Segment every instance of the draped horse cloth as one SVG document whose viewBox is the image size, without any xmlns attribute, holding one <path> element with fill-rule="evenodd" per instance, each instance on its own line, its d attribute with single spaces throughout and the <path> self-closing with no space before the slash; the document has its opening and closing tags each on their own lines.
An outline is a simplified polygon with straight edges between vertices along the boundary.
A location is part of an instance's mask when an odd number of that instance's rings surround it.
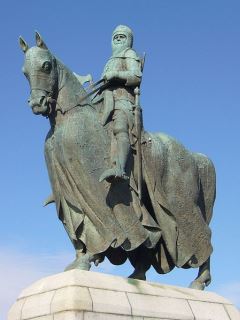
<svg viewBox="0 0 240 320">
<path fill-rule="evenodd" d="M 108 166 L 110 142 L 107 132 L 97 120 L 95 113 L 90 107 L 78 108 L 64 115 L 64 121 L 48 134 L 45 145 L 45 155 L 54 196 L 59 216 L 72 240 L 81 240 L 89 252 L 94 253 L 104 252 L 109 246 L 116 247 L 122 246 L 126 250 L 133 250 L 146 241 L 147 247 L 155 247 L 160 237 L 160 228 L 149 215 L 144 219 L 146 226 L 141 223 L 143 213 L 134 193 L 134 191 L 130 190 L 127 183 L 120 184 L 116 183 L 111 185 L 106 182 L 102 183 L 98 181 L 100 175 Z"/>
<path fill-rule="evenodd" d="M 205 262 L 212 252 L 211 239 L 211 231 L 208 225 L 212 216 L 213 205 L 215 197 L 215 171 L 212 162 L 204 155 L 187 151 L 181 144 L 174 139 L 162 133 L 148 135 L 147 143 L 143 153 L 143 163 L 145 180 L 148 187 L 149 193 L 158 224 L 161 228 L 163 238 L 167 248 L 175 265 L 179 267 L 196 267 L 200 266 Z"/>
<path fill-rule="evenodd" d="M 157 244 L 161 243 L 156 254 L 156 262 L 154 266 L 158 272 L 164 273 L 170 271 L 172 262 L 178 267 L 186 265 L 197 267 L 207 260 L 212 251 L 210 238 L 211 234 L 208 224 L 210 220 L 215 189 L 211 185 L 214 178 L 214 168 L 206 156 L 190 153 L 180 144 L 173 139 L 163 134 L 144 134 L 143 149 L 143 173 L 151 204 L 151 209 L 141 205 L 134 190 L 134 177 L 130 181 L 131 188 L 127 183 L 114 182 L 110 184 L 105 181 L 99 184 L 98 180 L 102 172 L 108 168 L 110 160 L 110 139 L 108 130 L 99 123 L 97 113 L 91 106 L 85 106 L 80 108 L 76 108 L 62 115 L 65 120 L 49 131 L 45 144 L 45 156 L 59 218 L 63 223 L 71 240 L 79 243 L 89 252 L 94 254 L 106 251 L 110 247 L 121 248 L 125 251 L 131 251 L 143 244 L 149 248 L 156 248 Z M 203 195 L 205 202 L 200 199 Z M 169 263 L 169 254 L 171 258 Z"/>
</svg>

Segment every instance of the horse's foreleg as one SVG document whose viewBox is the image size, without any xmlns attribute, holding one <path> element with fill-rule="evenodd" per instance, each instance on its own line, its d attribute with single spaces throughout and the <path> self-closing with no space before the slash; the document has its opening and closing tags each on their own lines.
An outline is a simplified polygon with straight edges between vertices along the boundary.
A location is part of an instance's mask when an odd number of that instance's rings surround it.
<svg viewBox="0 0 240 320">
<path fill-rule="evenodd" d="M 89 271 L 91 267 L 91 263 L 94 263 L 96 267 L 97 265 L 104 260 L 104 256 L 101 254 L 92 254 L 80 252 L 76 251 L 76 259 L 69 265 L 65 268 L 65 271 L 68 271 L 74 269 L 84 270 Z"/>
<path fill-rule="evenodd" d="M 210 284 L 211 282 L 210 265 L 210 257 L 209 257 L 206 262 L 202 264 L 199 268 L 198 276 L 196 278 L 190 285 L 189 287 L 193 289 L 204 290 L 204 288 Z"/>
<path fill-rule="evenodd" d="M 91 267 L 91 265 L 89 257 L 86 253 L 76 251 L 76 256 L 75 260 L 66 267 L 64 271 L 68 271 L 73 269 L 77 269 L 89 271 Z"/>
<path fill-rule="evenodd" d="M 70 238 L 75 250 L 76 254 L 75 260 L 66 267 L 64 271 L 68 271 L 74 269 L 76 269 L 80 262 L 86 254 L 85 249 L 83 243 L 79 241 L 73 240 Z M 82 265 L 82 269 L 85 270 L 89 270 L 91 266 L 91 265 L 89 266 L 86 262 L 85 265 Z"/>
<path fill-rule="evenodd" d="M 77 269 L 89 271 L 91 267 L 91 263 L 93 262 L 96 266 L 105 259 L 103 254 L 94 254 L 94 255 L 87 252 L 85 246 L 79 241 L 74 241 L 76 240 L 72 241 L 76 252 L 76 257 L 74 261 L 66 267 L 64 271 L 68 271 L 73 269 Z"/>
</svg>

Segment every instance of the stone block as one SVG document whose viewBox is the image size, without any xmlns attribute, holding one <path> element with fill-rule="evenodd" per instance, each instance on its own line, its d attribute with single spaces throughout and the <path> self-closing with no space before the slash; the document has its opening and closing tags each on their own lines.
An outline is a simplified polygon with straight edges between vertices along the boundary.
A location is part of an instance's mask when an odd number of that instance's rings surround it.
<svg viewBox="0 0 240 320">
<path fill-rule="evenodd" d="M 167 285 L 163 285 L 158 283 L 147 282 L 139 280 L 123 278 L 123 277 L 104 274 L 96 272 L 91 272 L 80 270 L 70 270 L 70 271 L 61 273 L 39 280 L 29 287 L 23 290 L 19 298 L 21 298 L 58 289 L 67 286 L 81 286 L 85 287 L 112 290 L 119 289 L 117 291 L 137 293 L 167 297 L 179 298 L 191 300 L 211 301 L 213 300 L 220 303 L 230 304 L 230 302 L 226 299 L 212 292 L 205 291 L 205 292 L 197 290 Z"/>
<path fill-rule="evenodd" d="M 54 320 L 54 315 L 46 315 L 48 316 L 43 316 L 35 318 L 33 319 L 36 320 Z"/>
<path fill-rule="evenodd" d="M 240 320 L 240 310 L 237 309 L 237 308 L 232 305 L 224 305 L 224 307 L 228 314 L 231 320 Z"/>
<path fill-rule="evenodd" d="M 158 283 L 148 282 L 137 280 L 133 280 L 133 284 L 135 281 L 135 287 L 139 288 L 136 290 L 129 291 L 127 292 L 131 292 L 147 294 L 151 295 L 167 297 L 172 298 L 177 298 L 190 300 L 194 300 L 199 301 L 197 300 L 206 301 L 214 301 L 220 303 L 230 304 L 229 300 L 213 292 L 191 289 L 182 287 L 178 287 L 170 285 L 163 285 Z"/>
<path fill-rule="evenodd" d="M 189 301 L 189 304 L 192 310 L 195 317 L 194 319 L 197 320 L 229 320 L 228 314 L 225 310 L 224 305 L 216 303 L 211 303 L 200 301 Z"/>
<path fill-rule="evenodd" d="M 84 315 L 84 320 L 144 320 L 144 318 L 142 317 L 136 317 L 129 315 L 131 316 L 123 315 L 113 314 L 103 313 L 89 312 L 85 312 Z"/>
<path fill-rule="evenodd" d="M 64 311 L 82 311 L 86 310 L 91 311 L 92 309 L 92 300 L 88 288 L 82 287 L 73 286 L 69 286 L 69 287 L 62 288 L 57 290 L 56 291 L 51 303 L 51 311 L 52 313 L 56 313 Z"/>
<path fill-rule="evenodd" d="M 225 298 L 213 292 L 207 291 L 208 290 L 203 291 L 199 290 L 186 288 L 181 288 L 175 287 L 177 291 L 178 290 L 180 289 L 183 293 L 184 292 L 185 300 L 186 298 L 189 300 L 203 301 L 210 302 L 214 301 L 216 303 L 227 304 L 231 304 L 231 302 Z M 182 291 L 182 289 L 184 289 L 184 291 Z"/>
<path fill-rule="evenodd" d="M 92 299 L 93 305 L 93 311 L 95 312 L 106 313 L 118 314 L 127 315 L 131 315 L 131 308 L 127 297 L 125 292 L 121 292 L 108 290 L 97 289 L 89 288 Z"/>
<path fill-rule="evenodd" d="M 19 297 L 21 298 L 25 297 L 55 290 L 63 287 L 68 286 L 74 285 L 74 278 L 72 275 L 71 271 L 67 272 L 65 272 L 56 274 L 48 277 L 43 278 L 37 281 L 22 291 Z"/>
<path fill-rule="evenodd" d="M 137 294 L 131 293 L 127 293 L 132 310 L 132 314 L 136 316 L 150 317 L 154 317 L 159 319 L 164 318 L 179 320 L 194 320 L 194 317 L 190 308 L 187 301 L 183 299 L 170 298 L 164 297 Z"/>
<path fill-rule="evenodd" d="M 54 316 L 54 320 L 84 320 L 84 314 L 82 310 L 81 312 L 75 311 L 63 311 L 65 312 L 56 313 Z"/>
<path fill-rule="evenodd" d="M 170 286 L 138 280 L 128 279 L 117 276 L 78 270 L 73 270 L 51 276 L 40 280 L 24 290 L 21 294 L 19 298 L 9 311 L 8 320 L 104 320 L 168 320 L 240 320 L 239 311 L 226 299 L 212 292 L 205 292 L 192 289 Z"/>
<path fill-rule="evenodd" d="M 51 314 L 51 302 L 54 295 L 55 291 L 49 291 L 51 292 L 46 292 L 41 294 L 30 296 L 26 299 L 22 309 L 22 316 L 21 320 L 29 319 L 34 318 L 32 319 L 42 316 L 46 316 Z"/>
<path fill-rule="evenodd" d="M 11 306 L 11 307 L 8 313 L 8 319 L 15 320 L 21 320 L 21 316 L 22 310 L 25 300 L 26 299 L 19 299 L 21 300 L 17 300 L 15 304 Z"/>
</svg>

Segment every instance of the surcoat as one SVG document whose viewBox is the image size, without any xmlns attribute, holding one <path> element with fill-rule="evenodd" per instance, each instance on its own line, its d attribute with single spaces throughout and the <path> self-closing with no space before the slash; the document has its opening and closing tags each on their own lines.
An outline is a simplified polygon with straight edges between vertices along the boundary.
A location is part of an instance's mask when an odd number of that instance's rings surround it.
<svg viewBox="0 0 240 320">
<path fill-rule="evenodd" d="M 124 108 L 132 110 L 132 106 L 135 102 L 134 89 L 140 85 L 142 77 L 142 71 L 141 60 L 133 49 L 127 48 L 117 55 L 110 58 L 105 66 L 102 76 L 103 79 L 106 74 L 109 71 L 118 73 L 122 80 L 118 79 L 111 81 L 112 85 L 103 92 L 104 102 L 102 118 L 102 123 L 104 126 L 107 122 L 114 109 Z M 128 102 L 119 104 L 117 103 L 119 100 Z M 117 107 L 119 105 L 122 107 Z"/>
</svg>

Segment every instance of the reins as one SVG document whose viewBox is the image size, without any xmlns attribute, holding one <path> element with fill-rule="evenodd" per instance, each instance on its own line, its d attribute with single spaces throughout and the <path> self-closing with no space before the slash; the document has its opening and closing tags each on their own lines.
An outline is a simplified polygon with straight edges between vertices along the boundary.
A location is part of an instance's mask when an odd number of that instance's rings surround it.
<svg viewBox="0 0 240 320">
<path fill-rule="evenodd" d="M 105 79 L 103 79 L 99 80 L 99 81 L 92 85 L 90 86 L 93 88 L 95 87 L 95 89 L 94 89 L 83 96 L 80 100 L 78 104 L 70 108 L 63 113 L 66 113 L 70 111 L 75 108 L 80 107 L 84 107 L 82 106 L 88 105 L 92 107 L 93 106 L 89 103 L 86 103 L 82 105 L 81 102 L 82 102 L 91 96 L 95 93 L 96 93 L 105 89 L 109 86 L 109 81 L 106 82 L 105 81 Z M 47 102 L 51 103 L 55 103 L 59 105 L 61 107 L 58 103 L 57 100 L 53 99 L 50 95 L 47 99 Z M 64 85 L 58 90 L 57 94 L 59 94 L 60 90 L 64 87 Z M 103 85 L 98 86 L 100 83 L 105 82 L 105 83 L 101 84 Z M 97 85 L 98 87 L 96 88 Z"/>
</svg>

